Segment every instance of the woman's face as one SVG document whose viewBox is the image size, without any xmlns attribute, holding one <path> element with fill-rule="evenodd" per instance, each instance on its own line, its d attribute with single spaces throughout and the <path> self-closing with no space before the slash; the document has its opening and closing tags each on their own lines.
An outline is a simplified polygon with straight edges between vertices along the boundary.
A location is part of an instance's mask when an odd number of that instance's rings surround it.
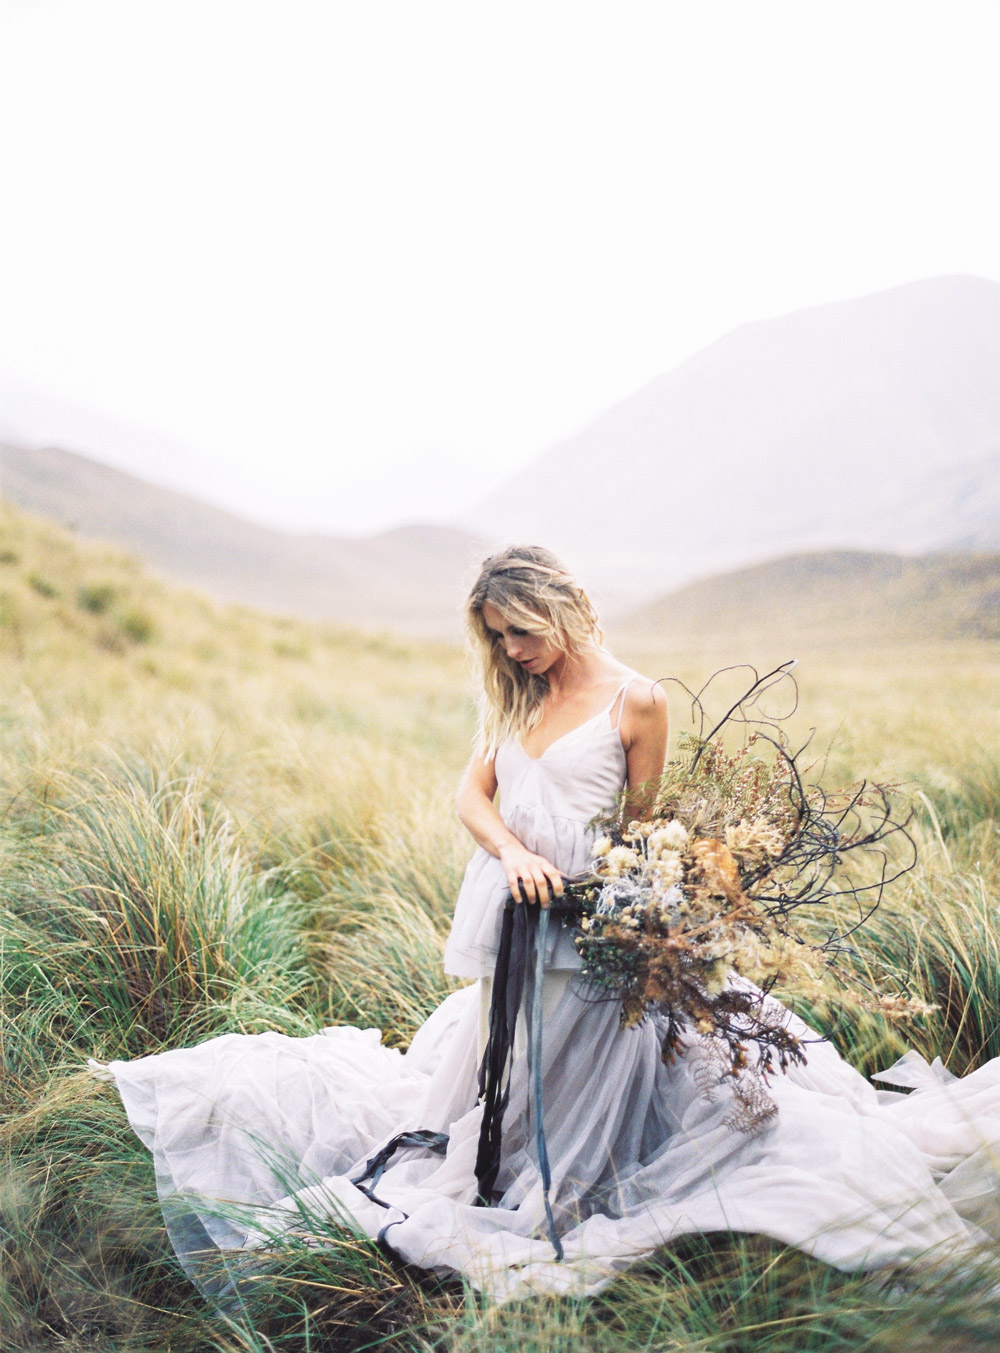
<svg viewBox="0 0 1000 1353">
<path fill-rule="evenodd" d="M 564 655 L 563 651 L 545 636 L 533 634 L 511 623 L 506 616 L 488 601 L 482 608 L 483 620 L 490 631 L 502 639 L 507 656 L 533 674 L 543 674 Z"/>
</svg>

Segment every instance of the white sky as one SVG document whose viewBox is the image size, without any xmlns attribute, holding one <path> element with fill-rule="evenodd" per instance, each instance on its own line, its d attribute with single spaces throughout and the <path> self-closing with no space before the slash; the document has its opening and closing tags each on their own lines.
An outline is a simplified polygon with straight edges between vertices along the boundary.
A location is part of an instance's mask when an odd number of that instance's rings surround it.
<svg viewBox="0 0 1000 1353">
<path fill-rule="evenodd" d="M 947 272 L 999 278 L 1000 5 L 994 0 L 732 0 L 584 0 L 477 3 L 473 0 L 0 0 L 0 373 L 176 440 L 196 454 L 173 470 L 173 481 L 271 524 L 352 532 L 454 513 L 554 440 L 739 323 Z"/>
</svg>

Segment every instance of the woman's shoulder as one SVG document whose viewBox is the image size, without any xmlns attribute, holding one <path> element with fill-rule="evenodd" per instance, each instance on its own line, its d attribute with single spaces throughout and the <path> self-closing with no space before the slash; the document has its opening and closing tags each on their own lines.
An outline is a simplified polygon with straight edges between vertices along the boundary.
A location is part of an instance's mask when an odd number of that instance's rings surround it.
<svg viewBox="0 0 1000 1353">
<path fill-rule="evenodd" d="M 666 697 L 662 687 L 662 678 L 652 678 L 632 669 L 623 669 L 621 681 L 624 687 L 626 700 L 628 707 L 637 711 L 658 709 L 666 707 Z"/>
<path fill-rule="evenodd" d="M 647 729 L 665 728 L 667 721 L 667 700 L 660 681 L 632 671 L 631 676 L 627 676 L 623 699 L 622 720 L 631 736 Z"/>
</svg>

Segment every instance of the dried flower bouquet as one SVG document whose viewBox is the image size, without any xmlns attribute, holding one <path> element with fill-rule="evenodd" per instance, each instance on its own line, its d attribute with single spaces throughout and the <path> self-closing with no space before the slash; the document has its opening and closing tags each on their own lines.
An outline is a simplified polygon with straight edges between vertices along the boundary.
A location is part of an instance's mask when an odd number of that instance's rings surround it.
<svg viewBox="0 0 1000 1353">
<path fill-rule="evenodd" d="M 767 995 L 776 984 L 790 994 L 829 1000 L 832 976 L 852 934 L 876 906 L 885 885 L 913 864 L 913 843 L 907 831 L 908 817 L 897 820 L 887 786 L 861 784 L 834 795 L 804 781 L 803 750 L 792 751 L 781 720 L 761 714 L 761 695 L 793 680 L 787 663 L 754 683 L 707 734 L 701 692 L 691 698 L 702 727 L 682 738 L 678 758 L 670 762 L 651 796 L 652 808 L 644 820 L 611 818 L 601 823 L 589 876 L 567 883 L 564 920 L 573 925 L 584 972 L 596 994 L 622 1001 L 622 1027 L 631 1027 L 651 1013 L 662 1017 L 664 1061 L 689 1044 L 705 1063 L 705 1085 L 727 1083 L 734 1096 L 734 1121 L 749 1130 L 776 1112 L 765 1085 L 768 1073 L 806 1059 L 804 1044 L 787 1009 Z M 850 999 L 898 1016 L 923 1012 L 903 996 L 851 990 Z M 846 900 L 855 913 L 846 929 L 839 919 Z M 726 734 L 743 733 L 736 750 L 726 751 Z"/>
</svg>

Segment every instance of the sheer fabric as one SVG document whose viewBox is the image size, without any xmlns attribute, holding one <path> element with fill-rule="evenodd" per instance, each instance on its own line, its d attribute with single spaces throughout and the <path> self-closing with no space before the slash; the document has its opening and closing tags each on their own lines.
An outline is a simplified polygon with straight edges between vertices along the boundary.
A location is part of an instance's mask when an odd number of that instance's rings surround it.
<svg viewBox="0 0 1000 1353">
<path fill-rule="evenodd" d="M 440 1273 L 459 1273 L 499 1300 L 539 1291 L 594 1291 L 629 1264 L 683 1233 L 724 1229 L 761 1233 L 844 1268 L 871 1269 L 933 1253 L 955 1254 L 999 1236 L 1000 1066 L 994 1061 L 959 1082 L 911 1053 L 882 1079 L 903 1088 L 877 1091 L 822 1041 L 811 1042 L 808 1063 L 771 1082 L 779 1113 L 753 1135 L 732 1125 L 733 1103 L 713 1072 L 710 1041 L 694 1039 L 673 1066 L 661 1063 L 658 1020 L 622 1031 L 615 1002 L 597 1000 L 580 978 L 571 936 L 555 927 L 546 958 L 543 1070 L 546 1136 L 553 1173 L 552 1200 L 566 1259 L 557 1264 L 548 1240 L 534 1142 L 523 1037 L 515 1044 L 497 1207 L 476 1207 L 474 1167 L 481 1119 L 476 1075 L 484 1041 L 483 1020 L 506 886 L 498 860 L 478 850 L 467 869 L 445 955 L 446 970 L 478 981 L 449 997 L 420 1028 L 406 1054 L 381 1046 L 379 1031 L 340 1027 L 306 1038 L 231 1035 L 109 1067 L 134 1129 L 152 1153 L 171 1240 L 193 1278 L 201 1278 L 206 1251 L 252 1251 L 277 1230 L 301 1231 L 304 1205 L 383 1239 L 405 1260 Z M 515 740 L 498 749 L 496 765 L 503 818 L 523 842 L 569 873 L 587 866 L 593 816 L 610 805 L 625 781 L 625 755 L 613 715 L 606 709 L 533 760 Z M 378 1203 L 353 1183 L 374 1153 L 398 1133 L 415 1128 L 448 1134 L 446 1155 L 411 1147 L 396 1152 L 374 1190 Z M 220 1202 L 242 1206 L 221 1217 Z M 802 1037 L 817 1037 L 795 1020 Z"/>
</svg>

